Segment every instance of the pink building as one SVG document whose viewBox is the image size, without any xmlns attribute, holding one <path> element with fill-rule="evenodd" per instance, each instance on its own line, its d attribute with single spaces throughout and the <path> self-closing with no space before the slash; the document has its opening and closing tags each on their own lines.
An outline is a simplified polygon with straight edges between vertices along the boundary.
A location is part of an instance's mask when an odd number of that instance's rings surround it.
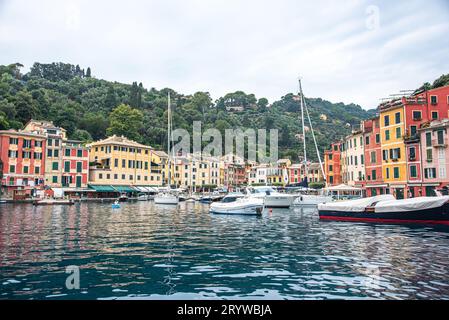
<svg viewBox="0 0 449 320">
<path fill-rule="evenodd" d="M 421 188 L 422 195 L 429 196 L 435 195 L 433 191 L 435 189 L 447 188 L 449 181 L 449 154 L 448 150 L 449 142 L 449 119 L 432 121 L 429 125 L 424 125 L 419 131 L 421 136 L 422 172 L 423 180 Z"/>
</svg>

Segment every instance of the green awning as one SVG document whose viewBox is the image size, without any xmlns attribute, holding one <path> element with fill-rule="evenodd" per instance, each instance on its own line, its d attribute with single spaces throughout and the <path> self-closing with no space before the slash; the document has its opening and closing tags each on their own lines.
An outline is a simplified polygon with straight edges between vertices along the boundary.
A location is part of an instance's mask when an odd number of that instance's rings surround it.
<svg viewBox="0 0 449 320">
<path fill-rule="evenodd" d="M 119 192 L 124 192 L 126 193 L 139 192 L 133 188 L 129 186 L 113 186 L 114 189 Z"/>
<path fill-rule="evenodd" d="M 89 185 L 89 188 L 95 190 L 97 192 L 118 192 L 112 186 L 106 185 Z"/>
</svg>

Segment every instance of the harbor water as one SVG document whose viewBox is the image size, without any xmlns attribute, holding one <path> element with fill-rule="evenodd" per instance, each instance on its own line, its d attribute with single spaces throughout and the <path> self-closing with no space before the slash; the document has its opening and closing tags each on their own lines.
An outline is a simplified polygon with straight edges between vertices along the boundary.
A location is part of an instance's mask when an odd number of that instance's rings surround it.
<svg viewBox="0 0 449 320">
<path fill-rule="evenodd" d="M 0 204 L 0 299 L 449 299 L 449 230 L 444 228 L 392 225 L 379 225 L 320 221 L 316 209 L 265 210 L 262 217 L 210 215 L 207 204 L 183 203 L 176 207 L 157 205 L 152 202 L 131 202 L 122 204 L 120 209 L 112 209 L 111 203 L 83 203 L 70 206 L 34 206 L 26 204 Z M 76 273 L 79 277 L 79 288 L 67 286 L 68 278 Z"/>
</svg>

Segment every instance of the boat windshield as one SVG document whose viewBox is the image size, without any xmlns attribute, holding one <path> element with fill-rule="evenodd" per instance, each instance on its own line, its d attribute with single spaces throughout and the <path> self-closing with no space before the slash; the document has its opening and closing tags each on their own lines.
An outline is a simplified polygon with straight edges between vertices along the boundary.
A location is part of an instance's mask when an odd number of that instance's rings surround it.
<svg viewBox="0 0 449 320">
<path fill-rule="evenodd" d="M 243 197 L 240 196 L 228 196 L 224 198 L 223 198 L 222 202 L 225 203 L 235 202 L 238 199 Z"/>
</svg>

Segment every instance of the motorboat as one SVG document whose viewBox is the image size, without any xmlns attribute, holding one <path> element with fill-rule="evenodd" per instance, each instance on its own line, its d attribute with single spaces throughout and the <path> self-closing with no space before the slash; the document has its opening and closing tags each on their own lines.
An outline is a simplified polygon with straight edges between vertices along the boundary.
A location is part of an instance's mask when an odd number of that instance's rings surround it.
<svg viewBox="0 0 449 320">
<path fill-rule="evenodd" d="M 247 192 L 249 197 L 256 198 L 263 198 L 264 200 L 265 207 L 270 208 L 290 208 L 290 207 L 295 199 L 295 196 L 288 194 L 278 192 L 273 188 L 269 186 L 261 186 L 257 187 L 251 187 L 247 188 Z"/>
<path fill-rule="evenodd" d="M 177 205 L 179 202 L 179 197 L 176 195 L 168 192 L 166 193 L 161 193 L 157 194 L 154 198 L 154 203 L 156 204 L 173 205 Z"/>
<path fill-rule="evenodd" d="M 319 204 L 318 208 L 320 219 L 325 220 L 380 223 L 388 223 L 392 224 L 403 223 L 428 224 L 438 224 L 449 225 L 449 196 L 429 197 L 422 197 L 398 200 L 391 195 L 380 195 L 374 197 L 338 202 Z"/>
<path fill-rule="evenodd" d="M 128 200 L 128 196 L 124 193 L 122 193 L 119 197 L 118 201 L 121 202 L 127 202 Z"/>
<path fill-rule="evenodd" d="M 140 195 L 139 193 L 137 200 L 140 201 L 147 201 L 148 199 L 148 195 L 143 193 L 141 193 Z"/>
<path fill-rule="evenodd" d="M 70 199 L 56 199 L 48 198 L 50 199 L 35 200 L 33 203 L 33 205 L 72 205 L 75 203 L 74 200 Z"/>
<path fill-rule="evenodd" d="M 258 198 L 245 196 L 235 195 L 228 195 L 220 202 L 215 202 L 211 204 L 209 212 L 213 214 L 218 214 L 241 215 L 261 215 L 264 209 L 264 198 Z"/>
</svg>

